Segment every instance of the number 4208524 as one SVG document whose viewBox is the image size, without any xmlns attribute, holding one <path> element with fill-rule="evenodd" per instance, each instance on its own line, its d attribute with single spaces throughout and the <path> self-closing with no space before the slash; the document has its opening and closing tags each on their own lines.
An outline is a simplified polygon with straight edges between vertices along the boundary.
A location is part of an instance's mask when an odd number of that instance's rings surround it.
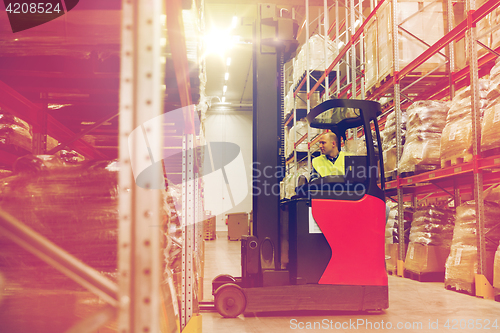
<svg viewBox="0 0 500 333">
<path fill-rule="evenodd" d="M 61 11 L 59 2 L 55 6 L 51 3 L 33 3 L 9 3 L 6 8 L 6 12 L 13 14 L 21 14 L 21 13 L 25 14 L 29 13 L 34 14 L 38 13 L 39 14 L 47 14 L 60 13 Z"/>
</svg>

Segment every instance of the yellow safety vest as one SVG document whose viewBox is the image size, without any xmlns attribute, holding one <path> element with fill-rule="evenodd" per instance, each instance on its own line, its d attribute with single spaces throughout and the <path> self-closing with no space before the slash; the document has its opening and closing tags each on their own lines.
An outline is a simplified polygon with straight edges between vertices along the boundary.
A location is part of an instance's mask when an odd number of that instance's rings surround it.
<svg viewBox="0 0 500 333">
<path fill-rule="evenodd" d="M 321 155 L 317 157 L 312 160 L 312 164 L 314 168 L 319 174 L 322 177 L 333 175 L 345 175 L 345 159 L 344 161 L 345 153 L 340 150 L 338 157 L 333 164 L 325 155 Z"/>
</svg>

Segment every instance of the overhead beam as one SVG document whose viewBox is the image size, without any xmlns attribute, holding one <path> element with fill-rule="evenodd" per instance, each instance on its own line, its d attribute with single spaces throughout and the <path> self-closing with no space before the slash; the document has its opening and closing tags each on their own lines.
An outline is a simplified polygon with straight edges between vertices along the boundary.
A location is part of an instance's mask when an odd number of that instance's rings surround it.
<svg viewBox="0 0 500 333">
<path fill-rule="evenodd" d="M 40 108 L 40 107 L 29 100 L 0 80 L 0 108 L 25 121 L 34 126 L 39 126 L 37 119 L 37 114 Z M 48 114 L 47 121 L 47 134 L 53 137 L 59 141 L 65 141 L 73 137 L 75 134 L 65 126 Z M 83 140 L 79 139 L 70 146 L 83 155 L 95 159 L 108 158 Z"/>
</svg>

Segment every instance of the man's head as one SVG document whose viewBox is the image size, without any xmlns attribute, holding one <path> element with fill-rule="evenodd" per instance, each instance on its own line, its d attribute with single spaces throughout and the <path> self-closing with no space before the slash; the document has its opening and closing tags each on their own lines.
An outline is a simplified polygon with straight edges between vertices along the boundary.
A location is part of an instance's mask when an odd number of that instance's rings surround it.
<svg viewBox="0 0 500 333">
<path fill-rule="evenodd" d="M 337 135 L 332 132 L 328 132 L 320 136 L 319 143 L 320 149 L 322 153 L 323 154 L 332 157 L 330 158 L 336 157 L 339 152 L 338 146 L 337 141 L 338 143 Z"/>
</svg>

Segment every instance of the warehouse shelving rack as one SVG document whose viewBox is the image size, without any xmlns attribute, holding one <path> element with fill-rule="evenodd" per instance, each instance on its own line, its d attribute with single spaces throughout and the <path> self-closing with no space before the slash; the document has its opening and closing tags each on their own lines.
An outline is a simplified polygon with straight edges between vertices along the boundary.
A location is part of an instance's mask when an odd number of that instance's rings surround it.
<svg viewBox="0 0 500 333">
<path fill-rule="evenodd" d="M 376 100 L 389 95 L 390 101 L 383 105 L 385 111 L 379 122 L 382 129 L 387 115 L 392 109 L 396 114 L 397 128 L 401 128 L 401 110 L 407 107 L 413 102 L 419 100 L 452 98 L 455 91 L 467 85 L 472 85 L 473 153 L 474 158 L 471 162 L 427 172 L 422 174 L 405 177 L 398 175 L 396 179 L 386 184 L 388 197 L 397 196 L 399 234 L 403 234 L 403 202 L 410 202 L 415 206 L 419 200 L 439 196 L 452 196 L 455 200 L 455 206 L 460 205 L 460 195 L 472 195 L 476 203 L 478 234 L 478 275 L 484 276 L 486 269 L 484 226 L 484 214 L 483 191 L 484 187 L 500 181 L 496 172 L 487 171 L 500 169 L 500 156 L 482 157 L 480 146 L 479 98 L 478 79 L 488 74 L 500 52 L 500 47 L 493 51 L 479 42 L 476 33 L 476 24 L 499 5 L 499 0 L 487 1 L 475 10 L 475 0 L 467 0 L 464 20 L 453 26 L 453 1 L 445 0 L 447 25 L 445 35 L 432 45 L 428 45 L 425 51 L 403 68 L 400 68 L 398 52 L 398 33 L 400 28 L 396 19 L 397 0 L 392 0 L 393 76 L 368 93 L 367 99 Z M 313 87 L 308 88 L 308 100 L 329 74 L 347 55 L 349 51 L 355 51 L 355 44 L 362 45 L 363 30 L 365 26 L 387 0 L 383 0 L 377 3 L 370 1 L 371 12 L 352 35 L 335 59 Z M 355 71 L 355 66 L 351 67 L 351 76 L 338 77 L 331 84 L 334 96 L 352 98 L 355 90 L 354 97 L 365 98 L 363 81 L 364 73 L 364 60 L 359 58 L 360 69 Z M 427 73 L 415 73 L 415 69 L 446 47 L 446 72 L 437 74 L 432 70 Z M 468 65 L 459 70 L 455 69 L 454 43 L 463 38 L 466 40 Z M 349 23 L 353 21 L 354 5 L 352 0 L 350 6 L 351 20 L 335 21 L 328 31 L 335 31 L 334 38 L 338 38 L 340 29 L 349 30 Z M 398 275 L 402 275 L 405 253 L 405 245 L 402 241 L 399 245 Z M 397 131 L 397 161 L 401 160 L 402 144 L 401 132 Z M 478 43 L 489 52 L 478 58 L 477 47 Z M 352 63 L 357 57 L 351 55 Z M 298 142 L 308 139 L 304 136 Z M 316 142 L 311 140 L 309 147 Z M 327 1 L 324 1 L 326 13 Z M 493 27 L 490 31 L 499 27 Z"/>
<path fill-rule="evenodd" d="M 80 332 L 94 331 L 117 316 L 118 332 L 159 332 L 161 328 L 173 332 L 198 330 L 202 326 L 197 311 L 193 265 L 200 263 L 197 257 L 202 249 L 202 231 L 195 222 L 203 221 L 203 181 L 198 177 L 199 167 L 196 152 L 196 137 L 194 123 L 195 110 L 193 104 L 198 99 L 197 91 L 191 89 L 190 75 L 182 17 L 184 1 L 137 0 L 133 1 L 123 0 L 121 4 L 121 32 L 120 69 L 119 76 L 113 73 L 91 74 L 91 79 L 110 79 L 113 83 L 110 93 L 119 92 L 119 129 L 118 133 L 120 170 L 119 175 L 118 266 L 118 283 L 113 282 L 30 229 L 4 212 L 0 212 L 0 231 L 107 302 L 108 306 L 92 317 L 92 326 L 87 318 L 76 324 Z M 162 158 L 162 123 L 149 121 L 163 114 L 165 98 L 164 84 L 165 64 L 162 60 L 165 54 L 162 38 L 170 43 L 177 94 L 184 109 L 184 120 L 182 156 L 182 231 L 184 242 L 182 246 L 182 285 L 180 310 L 177 305 L 177 297 L 170 278 L 167 284 L 161 279 L 163 265 L 160 251 L 162 218 L 160 213 L 162 203 L 161 192 L 155 189 L 154 179 L 150 179 L 143 188 L 136 186 L 132 166 L 142 170 Z M 33 127 L 33 154 L 46 154 L 45 139 L 48 134 L 62 143 L 58 149 L 68 146 L 89 159 L 102 159 L 110 157 L 81 138 L 107 121 L 118 117 L 118 112 L 99 119 L 84 132 L 76 133 L 47 113 L 47 104 L 34 103 L 0 80 L 0 108 L 28 122 Z M 0 151 L 0 162 L 11 166 L 18 156 L 5 151 Z M 1 70 L 3 75 L 28 75 L 23 72 Z M 129 135 L 138 128 L 143 130 L 143 137 Z M 203 1 L 194 1 L 192 6 L 201 6 L 199 14 L 203 9 Z M 165 32 L 165 16 L 167 21 L 168 37 Z M 151 141 L 144 144 L 145 138 Z"/>
</svg>

